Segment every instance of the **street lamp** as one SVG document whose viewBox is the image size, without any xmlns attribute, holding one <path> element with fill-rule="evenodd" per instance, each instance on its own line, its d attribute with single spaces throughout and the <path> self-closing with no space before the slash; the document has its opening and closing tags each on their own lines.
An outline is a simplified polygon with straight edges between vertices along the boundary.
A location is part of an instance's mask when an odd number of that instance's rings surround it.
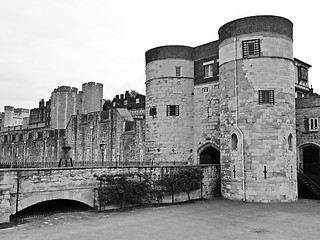
<svg viewBox="0 0 320 240">
<path fill-rule="evenodd" d="M 102 140 L 100 144 L 101 156 L 101 161 L 103 167 L 104 164 L 104 154 L 106 143 Z"/>
</svg>

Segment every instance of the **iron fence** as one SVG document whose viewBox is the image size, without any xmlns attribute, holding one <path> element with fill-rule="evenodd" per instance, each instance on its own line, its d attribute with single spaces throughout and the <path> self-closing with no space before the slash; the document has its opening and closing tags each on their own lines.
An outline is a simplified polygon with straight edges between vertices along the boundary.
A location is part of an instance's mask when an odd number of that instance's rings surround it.
<svg viewBox="0 0 320 240">
<path fill-rule="evenodd" d="M 0 162 L 0 169 L 16 168 L 50 168 L 69 167 L 80 168 L 103 167 L 110 167 L 133 166 L 165 166 L 172 165 L 179 166 L 188 165 L 188 162 L 165 161 L 154 162 L 152 161 L 148 162 L 142 161 L 138 161 L 114 162 L 104 162 L 103 165 L 101 161 L 74 161 L 76 162 L 68 161 L 64 161 L 60 162 L 56 161 L 52 162 L 47 161 L 45 162 L 25 162 L 21 161 L 17 162 L 15 161 L 13 162 Z"/>
</svg>

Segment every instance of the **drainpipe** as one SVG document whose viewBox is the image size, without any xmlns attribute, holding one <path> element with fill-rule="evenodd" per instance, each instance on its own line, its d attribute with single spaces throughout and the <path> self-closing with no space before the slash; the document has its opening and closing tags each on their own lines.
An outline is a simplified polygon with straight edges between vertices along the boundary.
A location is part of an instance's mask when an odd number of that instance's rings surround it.
<svg viewBox="0 0 320 240">
<path fill-rule="evenodd" d="M 241 140 L 241 149 L 242 169 L 242 176 L 243 174 L 242 183 L 242 201 L 245 202 L 246 200 L 245 181 L 245 167 L 244 148 L 244 137 L 243 133 L 239 127 L 238 126 L 238 96 L 237 77 L 237 40 L 238 39 L 234 38 L 234 78 L 235 98 L 235 106 L 236 112 L 235 123 L 235 127 L 240 134 Z"/>
</svg>

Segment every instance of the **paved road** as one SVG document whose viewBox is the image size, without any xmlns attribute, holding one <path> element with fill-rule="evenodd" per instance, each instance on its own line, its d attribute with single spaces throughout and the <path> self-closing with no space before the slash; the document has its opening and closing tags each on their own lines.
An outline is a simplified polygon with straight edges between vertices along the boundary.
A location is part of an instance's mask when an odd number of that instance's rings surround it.
<svg viewBox="0 0 320 240">
<path fill-rule="evenodd" d="M 213 199 L 184 204 L 163 207 L 138 209 L 126 212 L 102 213 L 88 212 L 61 214 L 35 219 L 28 223 L 6 229 L 0 230 L 0 239 L 47 240 L 55 239 L 82 240 L 86 239 L 139 240 L 158 240 L 178 240 L 227 239 L 252 240 L 263 239 L 290 240 L 297 239 L 320 240 L 320 201 L 314 200 L 300 200 L 294 203 L 273 203 L 269 204 L 245 203 L 220 199 Z"/>
</svg>

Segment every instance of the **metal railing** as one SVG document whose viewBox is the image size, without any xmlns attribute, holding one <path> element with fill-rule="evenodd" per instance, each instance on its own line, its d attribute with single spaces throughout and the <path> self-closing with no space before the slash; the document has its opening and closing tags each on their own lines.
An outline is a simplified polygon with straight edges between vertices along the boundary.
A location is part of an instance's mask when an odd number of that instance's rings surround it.
<svg viewBox="0 0 320 240">
<path fill-rule="evenodd" d="M 133 166 L 161 166 L 174 165 L 179 166 L 184 165 L 188 165 L 188 162 L 165 161 L 153 162 L 154 161 L 146 162 L 138 161 L 114 162 L 104 162 L 103 165 L 101 161 L 79 161 L 74 162 L 70 161 L 62 161 L 59 165 L 59 162 L 55 161 L 53 162 L 0 162 L 0 169 L 17 168 L 50 168 L 69 167 L 80 168 L 103 167 L 110 167 Z"/>
</svg>

